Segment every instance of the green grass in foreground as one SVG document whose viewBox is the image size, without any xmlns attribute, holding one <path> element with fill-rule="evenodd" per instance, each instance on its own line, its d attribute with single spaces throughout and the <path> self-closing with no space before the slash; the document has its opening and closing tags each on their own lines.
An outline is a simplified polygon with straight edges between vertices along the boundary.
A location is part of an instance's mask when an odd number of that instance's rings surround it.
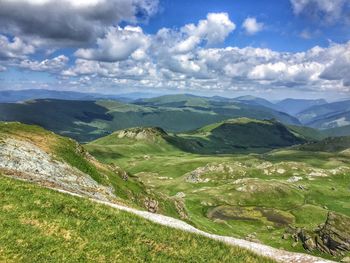
<svg viewBox="0 0 350 263">
<path fill-rule="evenodd" d="M 116 210 L 106 206 L 93 203 L 91 201 L 67 195 L 33 185 L 0 176 L 0 262 L 249 262 L 274 262 L 270 259 L 262 258 L 244 250 L 226 245 L 200 236 L 160 226 L 128 213 Z"/>
</svg>

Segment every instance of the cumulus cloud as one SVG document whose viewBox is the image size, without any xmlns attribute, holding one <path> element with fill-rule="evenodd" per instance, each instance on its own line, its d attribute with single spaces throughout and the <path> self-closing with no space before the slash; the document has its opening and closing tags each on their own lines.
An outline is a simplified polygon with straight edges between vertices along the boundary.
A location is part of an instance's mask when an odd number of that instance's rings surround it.
<svg viewBox="0 0 350 263">
<path fill-rule="evenodd" d="M 37 61 L 29 60 L 27 59 L 20 62 L 19 67 L 32 70 L 33 71 L 39 71 L 56 72 L 64 68 L 69 60 L 69 58 L 63 55 L 60 55 L 52 59 L 46 59 L 42 61 Z"/>
<path fill-rule="evenodd" d="M 147 48 L 149 42 L 147 36 L 143 34 L 143 30 L 139 27 L 135 27 L 127 26 L 125 28 L 115 27 L 110 28 L 105 37 L 97 40 L 97 49 L 88 48 L 90 49 L 80 49 L 75 52 L 75 55 L 78 57 L 90 60 L 108 61 L 109 62 L 124 60 L 126 59 L 135 52 L 134 57 L 137 59 L 142 59 L 144 53 L 143 49 Z"/>
<path fill-rule="evenodd" d="M 305 16 L 312 19 L 316 22 L 323 24 L 331 24 L 335 23 L 339 21 L 347 21 L 348 23 L 349 17 L 350 6 L 348 0 L 290 0 L 295 15 L 300 15 Z"/>
<path fill-rule="evenodd" d="M 35 48 L 31 45 L 27 43 L 26 43 L 21 39 L 18 37 L 14 37 L 12 40 L 7 37 L 3 35 L 0 35 L 0 60 L 2 59 L 6 59 L 23 58 L 30 54 L 32 54 L 35 52 Z"/>
<path fill-rule="evenodd" d="M 79 0 L 75 1 L 65 0 L 58 1 L 54 0 L 2 0 L 0 3 L 0 31 L 10 34 L 33 37 L 39 42 L 50 41 L 50 45 L 57 44 L 80 44 L 92 41 L 98 36 L 103 35 L 106 27 L 114 25 L 122 21 L 135 22 L 140 19 L 145 19 L 157 12 L 158 0 Z"/>
<path fill-rule="evenodd" d="M 329 48 L 331 55 L 327 58 L 329 59 L 324 70 L 320 75 L 320 79 L 331 80 L 337 80 L 341 81 L 344 86 L 350 86 L 350 41 L 346 44 L 342 45 L 337 45 L 333 44 L 333 46 Z"/>
<path fill-rule="evenodd" d="M 206 18 L 194 24 L 188 24 L 178 29 L 163 28 L 153 35 L 145 34 L 139 26 L 108 26 L 102 35 L 93 42 L 94 46 L 82 47 L 76 50 L 74 60 L 70 64 L 68 57 L 64 55 L 59 55 L 39 61 L 34 60 L 30 55 L 35 51 L 35 47 L 20 38 L 9 38 L 5 36 L 0 36 L 0 57 L 6 57 L 6 63 L 1 64 L 7 67 L 15 66 L 29 70 L 50 72 L 58 76 L 63 85 L 94 87 L 120 87 L 151 88 L 191 90 L 234 90 L 238 91 L 284 89 L 288 88 L 317 91 L 322 90 L 349 90 L 350 84 L 350 42 L 342 44 L 331 43 L 329 47 L 322 48 L 317 46 L 304 52 L 277 52 L 270 49 L 249 47 L 241 48 L 235 47 L 215 48 L 215 44 L 223 42 L 236 27 L 226 13 L 209 13 Z M 105 0 L 92 0 L 87 3 L 75 1 L 74 5 L 90 8 L 90 4 L 94 7 Z M 39 4 L 50 3 L 50 0 L 37 0 Z M 255 27 L 263 28 L 263 24 Z M 54 54 L 60 54 L 58 49 Z M 256 28 L 250 33 L 257 32 Z"/>
<path fill-rule="evenodd" d="M 184 53 L 188 52 L 192 50 L 204 40 L 205 40 L 208 46 L 210 46 L 224 41 L 229 34 L 237 27 L 230 19 L 227 13 L 209 13 L 206 20 L 200 20 L 198 24 L 199 25 L 189 24 L 181 28 L 181 32 L 185 35 L 185 39 L 179 42 L 174 48 L 174 52 Z"/>
<path fill-rule="evenodd" d="M 242 26 L 245 30 L 246 33 L 250 35 L 253 35 L 263 30 L 264 24 L 260 22 L 257 22 L 256 18 L 252 17 L 249 17 L 245 19 L 242 25 Z"/>
</svg>

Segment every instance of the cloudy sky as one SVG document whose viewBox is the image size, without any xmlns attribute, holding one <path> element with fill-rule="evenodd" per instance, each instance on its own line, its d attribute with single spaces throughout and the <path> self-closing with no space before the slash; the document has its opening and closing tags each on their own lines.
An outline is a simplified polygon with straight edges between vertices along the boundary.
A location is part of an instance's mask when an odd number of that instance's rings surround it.
<svg viewBox="0 0 350 263">
<path fill-rule="evenodd" d="M 324 97 L 333 99 L 350 97 L 350 0 L 163 0 L 0 0 L 0 90 L 36 88 L 117 94 L 137 91 L 157 93 L 191 93 L 207 95 L 237 96 L 247 94 L 271 98 L 293 97 L 308 98 Z"/>
</svg>

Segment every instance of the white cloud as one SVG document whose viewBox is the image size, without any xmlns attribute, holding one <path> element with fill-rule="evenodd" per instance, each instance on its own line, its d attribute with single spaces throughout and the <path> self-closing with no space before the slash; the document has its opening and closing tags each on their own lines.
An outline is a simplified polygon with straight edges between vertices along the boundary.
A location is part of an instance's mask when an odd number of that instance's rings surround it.
<svg viewBox="0 0 350 263">
<path fill-rule="evenodd" d="M 99 38 L 97 41 L 97 49 L 80 49 L 75 52 L 75 55 L 78 57 L 90 60 L 95 60 L 111 62 L 125 60 L 135 52 L 134 58 L 141 59 L 144 55 L 143 49 L 147 48 L 149 44 L 148 36 L 144 35 L 142 30 L 140 27 L 136 27 L 126 26 L 125 28 L 115 27 L 110 28 L 104 38 Z"/>
<path fill-rule="evenodd" d="M 348 20 L 349 4 L 348 0 L 290 0 L 295 15 L 302 15 L 308 17 L 312 19 L 316 22 L 323 24 L 330 24 L 335 23 L 341 20 L 342 21 Z"/>
<path fill-rule="evenodd" d="M 245 30 L 247 34 L 252 35 L 253 35 L 263 30 L 264 26 L 264 24 L 260 22 L 257 22 L 256 18 L 252 17 L 249 17 L 245 19 L 242 25 L 242 26 Z"/>
<path fill-rule="evenodd" d="M 161 29 L 154 35 L 146 35 L 139 26 L 126 26 L 122 28 L 118 26 L 109 26 L 105 33 L 96 42 L 94 47 L 89 46 L 78 49 L 75 53 L 76 57 L 72 64 L 68 64 L 68 58 L 64 55 L 60 55 L 40 61 L 33 60 L 29 55 L 34 52 L 35 48 L 19 38 L 10 39 L 4 36 L 0 36 L 0 54 L 8 59 L 0 64 L 7 67 L 15 66 L 35 71 L 45 71 L 55 74 L 59 74 L 59 79 L 67 85 L 102 88 L 107 87 L 160 88 L 164 89 L 199 90 L 213 90 L 222 91 L 233 90 L 240 91 L 253 90 L 258 91 L 293 88 L 294 89 L 318 91 L 322 90 L 339 91 L 349 90 L 350 84 L 350 42 L 343 44 L 332 44 L 328 47 L 322 48 L 317 46 L 304 52 L 295 53 L 287 52 L 277 52 L 266 48 L 238 47 L 215 48 L 214 45 L 225 40 L 236 27 L 225 12 L 216 14 L 208 14 L 206 18 L 195 24 L 189 24 L 177 30 L 165 28 Z M 45 5 L 45 0 L 38 0 L 37 5 Z M 87 3 L 76 3 L 75 5 L 87 5 Z M 52 54 L 60 53 L 57 48 Z M 91 5 L 103 0 L 96 0 Z"/>
<path fill-rule="evenodd" d="M 69 60 L 69 58 L 63 55 L 60 55 L 52 59 L 46 59 L 42 61 L 24 60 L 20 62 L 19 67 L 32 70 L 33 71 L 41 71 L 56 72 L 63 69 L 66 65 Z"/>
<path fill-rule="evenodd" d="M 21 39 L 18 37 L 14 37 L 12 41 L 7 37 L 3 35 L 0 35 L 0 60 L 3 59 L 23 58 L 30 54 L 32 54 L 35 52 L 35 48 L 31 45 L 27 43 L 26 43 Z"/>
<path fill-rule="evenodd" d="M 338 45 L 334 44 L 333 46 L 329 48 L 329 57 L 326 57 L 328 61 L 324 70 L 320 75 L 320 79 L 331 80 L 337 80 L 341 81 L 344 86 L 350 86 L 350 41 L 346 44 L 342 45 Z"/>
<path fill-rule="evenodd" d="M 204 39 L 209 46 L 210 46 L 224 41 L 227 37 L 236 27 L 236 26 L 230 19 L 227 13 L 209 13 L 206 20 L 200 20 L 198 24 L 199 25 L 189 24 L 181 28 L 181 32 L 185 35 L 185 39 L 181 40 L 174 48 L 174 52 L 183 53 L 189 52 L 202 42 Z"/>
<path fill-rule="evenodd" d="M 5 33 L 25 37 L 29 37 L 42 45 L 60 46 L 65 45 L 74 45 L 90 43 L 105 33 L 105 29 L 122 21 L 135 22 L 140 18 L 145 19 L 157 12 L 158 0 L 80 0 L 76 1 L 66 0 L 2 0 L 0 3 L 0 30 Z"/>
</svg>

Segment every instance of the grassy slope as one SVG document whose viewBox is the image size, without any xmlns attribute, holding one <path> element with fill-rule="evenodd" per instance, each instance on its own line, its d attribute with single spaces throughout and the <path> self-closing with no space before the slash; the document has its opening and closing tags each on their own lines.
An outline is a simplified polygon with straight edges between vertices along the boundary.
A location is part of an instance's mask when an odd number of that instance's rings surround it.
<svg viewBox="0 0 350 263">
<path fill-rule="evenodd" d="M 280 239 L 286 227 L 285 222 L 281 225 L 274 223 L 271 218 L 286 220 L 294 225 L 301 226 L 312 229 L 325 221 L 328 210 L 335 211 L 349 216 L 349 202 L 350 194 L 348 190 L 350 179 L 346 172 L 334 176 L 330 175 L 326 177 L 314 177 L 312 181 L 305 178 L 313 171 L 336 169 L 340 167 L 350 167 L 350 162 L 347 157 L 339 153 L 315 152 L 302 151 L 294 149 L 282 149 L 260 155 L 256 154 L 234 155 L 201 155 L 182 152 L 175 148 L 168 148 L 162 152 L 158 152 L 148 144 L 145 151 L 138 152 L 143 142 L 136 143 L 134 149 L 132 139 L 126 143 L 128 152 L 122 153 L 126 148 L 116 140 L 108 136 L 104 144 L 94 143 L 86 145 L 90 152 L 102 161 L 109 163 L 118 163 L 129 172 L 140 178 L 149 188 L 169 196 L 173 196 L 180 192 L 186 193 L 184 200 L 190 222 L 201 229 L 214 233 L 245 237 L 249 234 L 256 233 L 257 238 L 265 243 L 290 250 L 304 252 L 300 244 L 295 247 L 291 247 L 292 241 Z M 210 172 L 204 178 L 209 178 L 211 182 L 194 184 L 185 181 L 186 173 L 207 165 L 225 163 L 234 165 L 234 173 L 230 174 L 226 172 Z M 207 214 L 211 209 L 223 206 L 229 207 L 228 214 L 235 214 L 238 210 L 252 220 L 237 219 L 231 220 L 210 219 Z M 257 191 L 246 192 L 237 190 L 241 184 L 235 181 L 246 178 L 251 179 L 245 185 L 257 187 Z M 262 169 L 256 168 L 264 162 L 270 162 L 276 171 L 269 175 L 264 174 Z M 286 181 L 296 173 L 304 179 L 296 183 Z M 254 209 L 264 208 L 270 220 Z M 277 168 L 285 170 L 283 174 L 276 173 Z M 215 129 L 217 125 L 211 125 L 209 130 Z M 300 190 L 299 185 L 305 187 Z M 268 230 L 267 225 L 273 228 Z"/>
<path fill-rule="evenodd" d="M 346 125 L 348 126 L 339 127 L 330 129 L 323 130 L 322 133 L 326 136 L 334 137 L 345 136 L 350 136 L 350 125 Z"/>
<path fill-rule="evenodd" d="M 257 120 L 246 118 L 239 118 L 223 121 L 225 122 L 211 124 L 191 133 L 182 136 L 185 138 L 195 140 L 200 142 L 202 146 L 191 152 L 208 154 L 217 153 L 257 152 L 265 152 L 271 149 L 288 146 L 305 142 L 305 139 L 301 136 L 280 123 L 275 121 Z"/>
<path fill-rule="evenodd" d="M 117 167 L 114 171 L 109 167 L 95 162 L 86 158 L 86 151 L 75 141 L 69 138 L 60 136 L 37 126 L 20 124 L 20 123 L 0 123 L 0 139 L 11 137 L 21 140 L 25 140 L 30 142 L 45 150 L 46 152 L 51 153 L 59 160 L 67 163 L 92 177 L 97 182 L 103 185 L 112 187 L 116 196 L 121 199 L 122 202 L 134 206 L 143 207 L 144 198 L 147 196 L 158 200 L 160 204 L 160 211 L 176 217 L 179 216 L 175 210 L 173 203 L 154 194 L 147 191 L 143 184 L 131 176 L 130 175 L 127 181 L 123 180 L 122 177 L 123 170 Z"/>
<path fill-rule="evenodd" d="M 38 187 L 34 185 L 6 178 L 0 176 L 0 261 L 9 262 L 220 262 L 272 262 L 241 249 L 232 247 L 195 235 L 157 225 L 136 216 L 85 200 Z"/>
<path fill-rule="evenodd" d="M 300 136 L 308 141 L 318 141 L 323 139 L 327 137 L 322 131 L 308 127 L 302 126 L 288 125 L 287 127 L 293 132 L 297 134 L 297 136 Z"/>
<path fill-rule="evenodd" d="M 151 153 L 166 154 L 170 151 L 175 152 L 179 152 L 183 151 L 192 153 L 205 154 L 256 152 L 265 152 L 273 149 L 302 143 L 305 141 L 304 137 L 298 133 L 275 121 L 268 121 L 256 120 L 245 118 L 239 118 L 211 124 L 202 128 L 188 133 L 178 134 L 156 134 L 149 130 L 150 136 L 155 137 L 151 140 L 144 139 L 142 140 L 135 140 L 134 138 L 122 137 L 118 137 L 121 130 L 92 142 L 88 145 L 94 145 L 94 148 L 88 148 L 92 151 L 98 151 L 98 147 L 102 147 L 106 149 L 113 147 L 113 152 L 109 151 L 105 153 L 106 157 L 111 154 L 116 157 L 127 156 L 131 156 L 135 153 L 138 154 L 142 153 L 145 155 Z M 137 129 L 147 132 L 147 128 L 126 129 L 125 131 L 131 131 Z"/>
<path fill-rule="evenodd" d="M 305 151 L 322 152 L 340 152 L 344 150 L 346 150 L 350 148 L 350 136 L 346 136 L 348 137 L 330 137 L 318 142 L 308 144 L 297 147 L 297 148 Z"/>
</svg>

